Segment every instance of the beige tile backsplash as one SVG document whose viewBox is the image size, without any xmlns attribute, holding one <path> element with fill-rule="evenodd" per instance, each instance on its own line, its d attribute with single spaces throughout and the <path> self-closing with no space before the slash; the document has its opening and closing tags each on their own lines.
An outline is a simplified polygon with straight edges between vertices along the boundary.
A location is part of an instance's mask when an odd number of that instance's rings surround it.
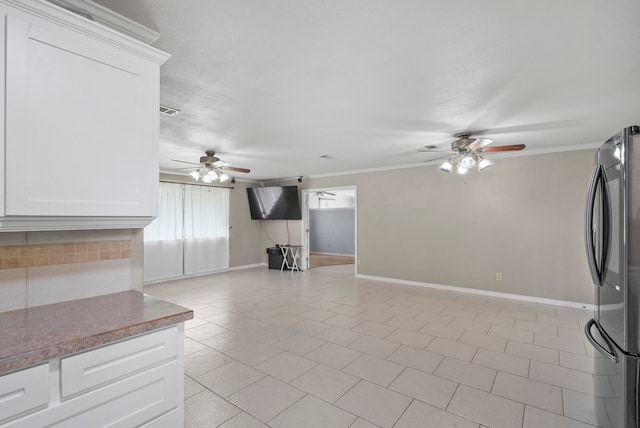
<svg viewBox="0 0 640 428">
<path fill-rule="evenodd" d="M 0 312 L 51 303 L 105 294 L 132 289 L 132 232 L 128 230 L 87 230 L 85 231 L 62 231 L 56 232 L 0 233 Z"/>
<path fill-rule="evenodd" d="M 49 244 L 25 245 L 0 247 L 0 270 L 27 268 L 37 266 L 46 266 L 77 263 L 129 258 L 131 254 L 131 240 L 113 240 L 111 241 L 76 242 L 75 243 Z"/>
</svg>

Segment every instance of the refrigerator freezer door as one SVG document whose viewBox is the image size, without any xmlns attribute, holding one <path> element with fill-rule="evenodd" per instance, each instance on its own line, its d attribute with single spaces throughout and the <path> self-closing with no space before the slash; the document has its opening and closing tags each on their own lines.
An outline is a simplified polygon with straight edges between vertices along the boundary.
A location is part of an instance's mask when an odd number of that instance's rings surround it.
<svg viewBox="0 0 640 428">
<path fill-rule="evenodd" d="M 628 355 L 618 348 L 602 333 L 601 327 L 592 319 L 585 327 L 587 337 L 597 351 L 594 358 L 594 404 L 599 426 L 606 428 L 640 428 L 640 420 L 638 416 L 638 390 L 639 386 L 638 377 L 640 366 L 640 358 Z"/>
</svg>

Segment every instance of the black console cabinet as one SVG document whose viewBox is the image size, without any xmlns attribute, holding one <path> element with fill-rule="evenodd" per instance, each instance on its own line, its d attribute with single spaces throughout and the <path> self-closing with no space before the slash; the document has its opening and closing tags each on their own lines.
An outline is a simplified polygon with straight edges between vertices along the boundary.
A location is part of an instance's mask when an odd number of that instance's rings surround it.
<svg viewBox="0 0 640 428">
<path fill-rule="evenodd" d="M 269 247 L 266 251 L 268 255 L 268 269 L 276 269 L 280 270 L 282 266 L 283 260 L 282 250 L 278 247 Z"/>
</svg>

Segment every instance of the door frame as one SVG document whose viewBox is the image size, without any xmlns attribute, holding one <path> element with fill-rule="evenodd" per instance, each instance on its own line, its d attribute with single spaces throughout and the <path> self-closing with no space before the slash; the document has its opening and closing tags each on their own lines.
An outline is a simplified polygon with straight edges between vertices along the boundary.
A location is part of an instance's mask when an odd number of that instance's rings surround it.
<svg viewBox="0 0 640 428">
<path fill-rule="evenodd" d="M 302 189 L 302 212 L 301 233 L 302 239 L 301 270 L 309 270 L 310 238 L 309 217 L 309 195 L 315 192 L 337 190 L 353 190 L 354 194 L 354 267 L 354 276 L 357 276 L 359 263 L 358 252 L 358 199 L 357 184 L 350 186 L 336 186 L 319 188 L 307 189 Z"/>
</svg>

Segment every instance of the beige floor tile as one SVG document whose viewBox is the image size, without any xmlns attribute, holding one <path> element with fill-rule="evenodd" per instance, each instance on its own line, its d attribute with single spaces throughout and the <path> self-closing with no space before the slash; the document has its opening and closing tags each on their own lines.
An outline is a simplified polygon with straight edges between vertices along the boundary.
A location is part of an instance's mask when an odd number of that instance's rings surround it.
<svg viewBox="0 0 640 428">
<path fill-rule="evenodd" d="M 357 384 L 338 400 L 334 403 L 341 408 L 370 422 L 384 428 L 391 428 L 409 405 L 412 400 L 408 397 L 363 380 Z"/>
<path fill-rule="evenodd" d="M 493 336 L 500 337 L 511 340 L 530 344 L 533 343 L 534 333 L 532 332 L 506 327 L 494 325 L 488 330 L 488 335 Z"/>
<path fill-rule="evenodd" d="M 224 326 L 230 323 L 235 322 L 242 320 L 242 317 L 234 313 L 230 312 L 222 312 L 224 313 L 217 314 L 206 318 L 206 320 L 215 324 L 222 326 Z"/>
<path fill-rule="evenodd" d="M 465 330 L 438 324 L 429 323 L 419 330 L 420 333 L 430 335 L 441 338 L 448 339 L 456 341 L 461 337 Z"/>
<path fill-rule="evenodd" d="M 213 349 L 207 348 L 184 357 L 185 374 L 193 378 L 196 378 L 205 373 L 215 369 L 232 361 L 230 357 Z"/>
<path fill-rule="evenodd" d="M 184 378 L 184 394 L 185 400 L 205 390 L 205 387 L 200 384 L 189 377 L 185 375 Z"/>
<path fill-rule="evenodd" d="M 495 428 L 511 428 L 520 426 L 523 420 L 524 406 L 523 404 L 463 385 L 460 385 L 446 410 L 450 412 L 482 424 Z"/>
<path fill-rule="evenodd" d="M 426 348 L 428 351 L 470 362 L 474 356 L 478 348 L 477 346 L 470 345 L 437 337 L 429 343 Z"/>
<path fill-rule="evenodd" d="M 331 343 L 327 343 L 306 354 L 306 357 L 320 363 L 337 369 L 341 369 L 360 356 L 360 352 L 344 347 Z"/>
<path fill-rule="evenodd" d="M 411 318 L 408 318 L 404 316 L 395 316 L 387 321 L 386 320 L 386 324 L 392 326 L 406 330 L 412 331 L 416 331 L 416 332 L 426 325 L 426 321 L 422 321 Z"/>
<path fill-rule="evenodd" d="M 467 419 L 452 414 L 433 406 L 414 400 L 407 409 L 394 426 L 394 428 L 444 428 L 448 427 L 463 428 L 478 428 L 478 424 Z"/>
<path fill-rule="evenodd" d="M 457 297 L 457 293 L 451 293 L 451 295 L 446 298 L 440 299 L 435 302 L 437 304 L 442 305 L 448 308 L 456 308 L 461 309 L 465 307 L 467 303 L 460 301 L 454 299 Z"/>
<path fill-rule="evenodd" d="M 196 380 L 217 394 L 223 397 L 227 397 L 245 387 L 263 378 L 265 374 L 238 361 L 234 361 L 200 376 Z"/>
<path fill-rule="evenodd" d="M 459 360 L 454 358 L 446 357 L 441 363 L 435 371 L 434 375 L 476 388 L 485 391 L 491 391 L 496 375 L 496 370 L 495 370 Z"/>
<path fill-rule="evenodd" d="M 410 368 L 406 368 L 389 387 L 390 389 L 440 408 L 445 409 L 456 390 L 458 383 Z"/>
<path fill-rule="evenodd" d="M 515 329 L 523 330 L 546 335 L 554 336 L 558 336 L 558 330 L 557 326 L 546 324 L 537 323 L 535 322 L 516 319 L 514 326 Z"/>
<path fill-rule="evenodd" d="M 202 392 L 185 400 L 184 410 L 185 412 L 185 428 L 216 427 L 221 424 L 232 418 L 241 412 L 241 410 L 217 395 L 207 390 Z"/>
<path fill-rule="evenodd" d="M 324 321 L 325 323 L 347 329 L 351 329 L 364 321 L 364 320 L 345 315 L 339 314 Z"/>
<path fill-rule="evenodd" d="M 495 325 L 506 327 L 513 327 L 514 323 L 515 323 L 515 319 L 511 317 L 506 317 L 498 315 L 494 315 L 486 313 L 479 313 L 475 320 L 492 323 L 490 324 Z"/>
<path fill-rule="evenodd" d="M 331 309 L 332 312 L 349 316 L 356 316 L 356 315 L 366 311 L 368 310 L 366 308 L 356 307 L 352 305 L 347 305 L 343 304 L 338 306 Z"/>
<path fill-rule="evenodd" d="M 328 402 L 333 403 L 357 383 L 360 379 L 356 377 L 324 365 L 319 364 L 289 383 L 290 385 L 314 395 Z"/>
<path fill-rule="evenodd" d="M 254 341 L 229 350 L 225 351 L 226 354 L 242 362 L 251 366 L 255 365 L 283 351 L 280 348 L 256 341 Z"/>
<path fill-rule="evenodd" d="M 195 327 L 185 331 L 185 336 L 193 339 L 200 342 L 204 340 L 228 331 L 227 329 L 216 324 L 207 322 L 206 324 Z"/>
<path fill-rule="evenodd" d="M 486 334 L 491 326 L 491 324 L 487 322 L 479 321 L 473 319 L 459 318 L 457 317 L 449 323 L 448 327 L 451 327 L 473 332 L 484 334 Z"/>
<path fill-rule="evenodd" d="M 394 305 L 391 307 L 384 311 L 394 315 L 412 318 L 419 314 L 421 311 L 416 309 L 412 309 L 408 306 L 400 305 Z"/>
<path fill-rule="evenodd" d="M 287 383 L 309 370 L 317 364 L 317 362 L 308 359 L 286 351 L 284 351 L 256 365 L 255 368 L 282 381 Z"/>
<path fill-rule="evenodd" d="M 499 372 L 495 380 L 491 393 L 500 396 L 555 413 L 563 414 L 562 392 L 560 387 L 503 372 Z"/>
<path fill-rule="evenodd" d="M 415 332 L 402 329 L 398 329 L 385 338 L 387 340 L 416 348 L 422 349 L 426 347 L 434 338 L 433 336 L 427 335 L 420 333 Z"/>
<path fill-rule="evenodd" d="M 366 420 L 361 418 L 357 418 L 357 420 L 348 428 L 379 428 L 379 426 L 367 421 Z"/>
<path fill-rule="evenodd" d="M 246 335 L 233 331 L 228 331 L 226 332 L 205 340 L 202 343 L 207 346 L 215 349 L 222 352 L 225 352 L 229 350 L 245 344 L 254 342 L 254 339 Z"/>
<path fill-rule="evenodd" d="M 535 322 L 536 314 L 527 312 L 521 312 L 517 310 L 507 309 L 500 309 L 497 314 L 502 317 L 511 318 L 524 321 Z"/>
<path fill-rule="evenodd" d="M 321 346 L 326 343 L 326 342 L 310 336 L 302 334 L 295 333 L 272 344 L 275 346 L 300 355 L 304 355 Z"/>
<path fill-rule="evenodd" d="M 302 317 L 294 315 L 283 313 L 280 313 L 262 320 L 266 323 L 282 327 L 286 327 L 304 320 Z"/>
<path fill-rule="evenodd" d="M 184 341 L 184 355 L 189 355 L 207 348 L 207 346 L 202 343 L 199 342 L 185 336 Z"/>
<path fill-rule="evenodd" d="M 339 306 L 339 304 L 331 301 L 320 299 L 322 300 L 317 300 L 306 305 L 308 306 L 308 307 L 316 309 L 325 310 L 329 310 L 338 306 Z"/>
<path fill-rule="evenodd" d="M 487 349 L 500 352 L 502 352 L 505 350 L 508 340 L 503 338 L 492 336 L 471 331 L 465 331 L 463 335 L 458 339 L 459 342 L 477 346 L 481 348 Z"/>
<path fill-rule="evenodd" d="M 371 321 L 365 321 L 352 329 L 352 330 L 363 334 L 380 338 L 384 338 L 396 330 L 396 327 L 391 326 L 384 324 Z"/>
<path fill-rule="evenodd" d="M 386 358 L 389 360 L 427 373 L 433 373 L 444 357 L 441 355 L 407 346 L 403 345 Z"/>
<path fill-rule="evenodd" d="M 317 335 L 317 337 L 326 341 L 334 343 L 343 346 L 347 346 L 363 336 L 363 334 L 350 330 L 339 327 L 334 326 Z"/>
<path fill-rule="evenodd" d="M 581 342 L 558 337 L 540 334 L 535 334 L 534 344 L 542 347 L 556 349 L 562 351 L 569 352 L 581 355 L 586 355 L 585 343 Z"/>
<path fill-rule="evenodd" d="M 462 308 L 447 308 L 440 313 L 443 315 L 449 315 L 455 317 L 454 319 L 468 320 L 474 320 L 478 313 L 478 312 L 469 311 Z M 466 303 L 464 306 L 466 307 Z"/>
<path fill-rule="evenodd" d="M 359 305 L 359 307 L 364 308 L 368 310 L 380 312 L 382 312 L 390 308 L 392 306 L 390 305 L 385 303 L 373 301 L 369 301 Z"/>
<path fill-rule="evenodd" d="M 369 310 L 356 315 L 356 317 L 364 321 L 369 321 L 379 323 L 384 323 L 393 317 L 394 315 L 389 313 Z"/>
<path fill-rule="evenodd" d="M 298 315 L 301 317 L 321 322 L 336 315 L 334 313 L 327 310 L 317 309 L 311 309 Z"/>
<path fill-rule="evenodd" d="M 405 366 L 376 357 L 365 354 L 356 359 L 344 368 L 343 371 L 352 375 L 376 384 L 386 387 L 404 370 Z"/>
<path fill-rule="evenodd" d="M 577 319 L 571 319 L 560 317 L 554 317 L 542 315 L 537 315 L 536 322 L 542 324 L 546 324 L 561 327 L 565 327 L 574 329 L 579 330 L 580 326 Z"/>
<path fill-rule="evenodd" d="M 580 392 L 587 394 L 594 394 L 594 387 L 593 377 L 591 374 L 548 364 L 532 360 L 531 364 L 529 377 L 532 379 Z M 604 396 L 609 397 L 613 397 L 613 389 L 603 391 Z"/>
<path fill-rule="evenodd" d="M 353 342 L 349 347 L 350 348 L 368 354 L 382 358 L 386 358 L 398 348 L 401 345 L 398 343 L 366 335 L 361 338 Z"/>
<path fill-rule="evenodd" d="M 302 321 L 289 327 L 289 330 L 308 335 L 314 336 L 330 328 L 332 326 L 322 322 L 306 319 Z"/>
<path fill-rule="evenodd" d="M 269 428 L 269 427 L 251 416 L 247 412 L 242 412 L 228 421 L 218 427 L 220 428 Z"/>
<path fill-rule="evenodd" d="M 356 416 L 317 398 L 311 395 L 307 395 L 285 410 L 269 422 L 269 426 L 276 428 L 347 428 L 356 420 Z"/>
<path fill-rule="evenodd" d="M 538 428 L 542 427 L 547 428 L 593 428 L 593 425 L 588 425 L 582 422 L 536 408 L 530 406 L 526 406 L 524 417 L 524 422 L 522 426 L 524 428 Z"/>
<path fill-rule="evenodd" d="M 440 313 L 433 312 L 427 311 L 421 311 L 418 315 L 413 318 L 422 321 L 426 321 L 428 324 L 433 325 L 445 326 L 449 324 L 455 317 L 448 315 L 444 315 Z M 443 310 L 446 308 L 442 306 Z"/>
<path fill-rule="evenodd" d="M 559 351 L 535 345 L 527 344 L 515 341 L 508 341 L 505 353 L 551 364 L 560 365 Z"/>
<path fill-rule="evenodd" d="M 422 301 L 412 306 L 411 308 L 424 312 L 424 315 L 431 314 L 437 314 L 443 311 L 446 307 L 441 305 L 437 305 L 432 302 Z M 420 316 L 421 314 L 417 314 L 416 318 Z M 451 321 L 449 318 L 449 322 Z M 427 321 L 429 320 L 424 320 Z"/>
<path fill-rule="evenodd" d="M 604 414 L 605 410 L 604 400 L 599 398 L 566 389 L 563 389 L 563 396 L 564 416 L 593 425 L 598 425 L 597 413 Z"/>
<path fill-rule="evenodd" d="M 305 393 L 274 378 L 267 376 L 228 397 L 228 400 L 243 410 L 265 423 L 293 404 L 305 395 Z"/>
<path fill-rule="evenodd" d="M 480 348 L 477 352 L 472 361 L 472 363 L 482 366 L 524 377 L 528 377 L 529 371 L 530 360 L 525 358 L 499 352 Z"/>
</svg>

